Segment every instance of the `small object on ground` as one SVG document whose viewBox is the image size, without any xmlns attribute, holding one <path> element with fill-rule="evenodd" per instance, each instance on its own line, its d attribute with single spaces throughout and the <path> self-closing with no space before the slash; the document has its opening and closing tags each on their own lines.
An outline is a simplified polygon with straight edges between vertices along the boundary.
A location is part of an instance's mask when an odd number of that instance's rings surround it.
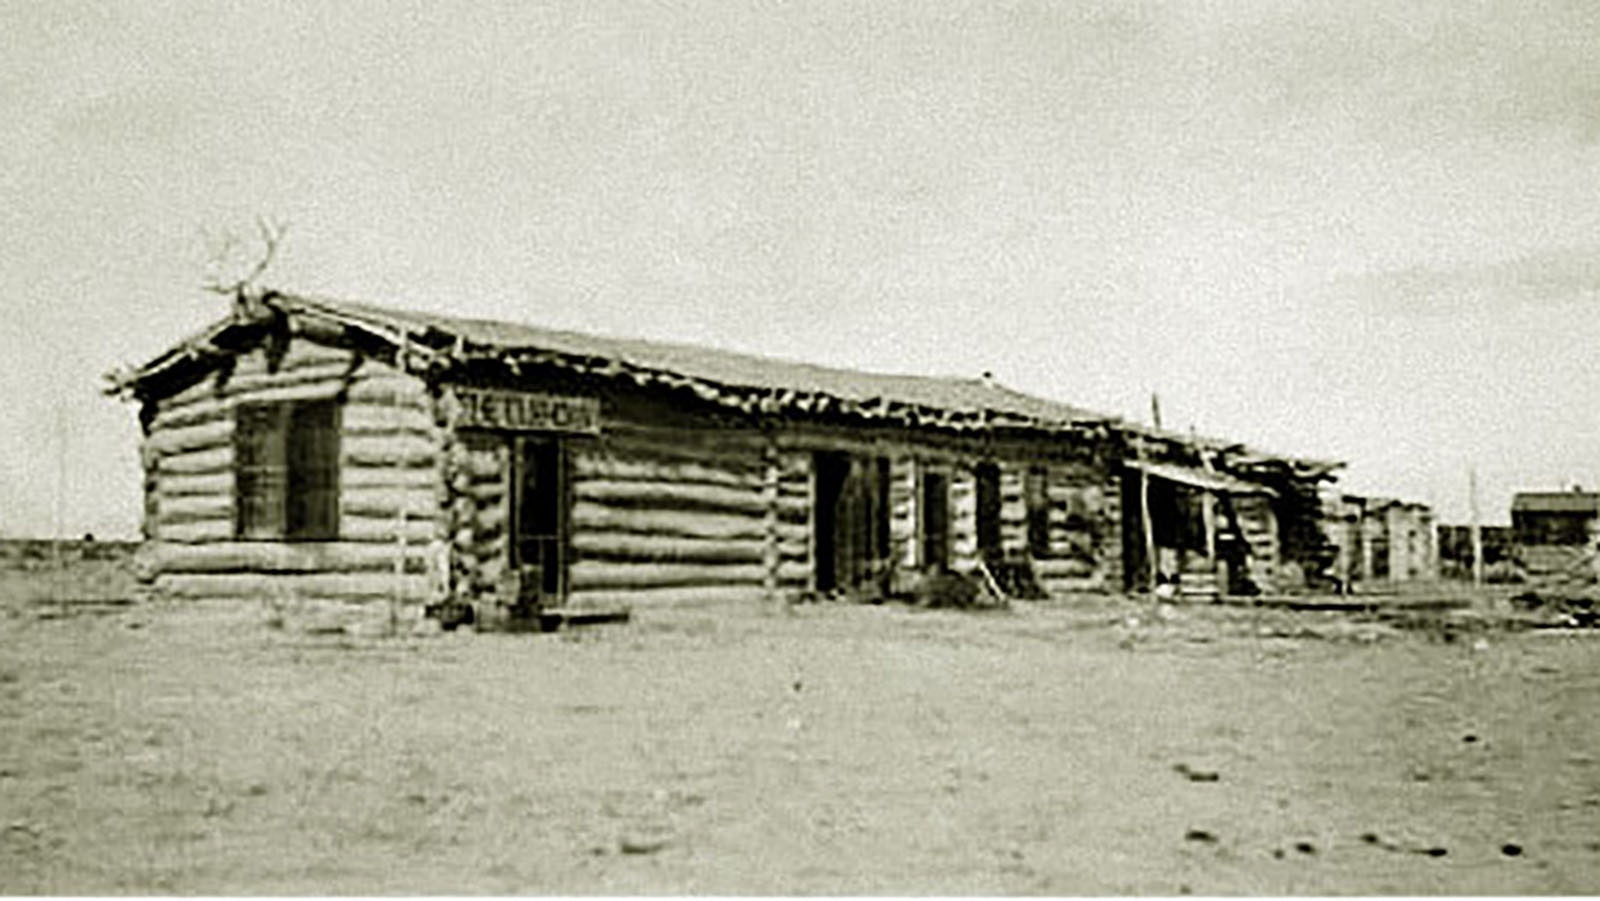
<svg viewBox="0 0 1600 901">
<path fill-rule="evenodd" d="M 664 836 L 641 836 L 631 835 L 622 837 L 619 842 L 619 849 L 623 854 L 632 855 L 639 855 L 656 853 L 665 848 L 670 841 Z"/>
<path fill-rule="evenodd" d="M 1216 835 L 1205 830 L 1199 829 L 1190 829 L 1185 834 L 1185 839 L 1189 841 L 1193 841 L 1205 843 L 1216 843 L 1218 840 Z"/>
<path fill-rule="evenodd" d="M 802 690 L 803 686 L 803 682 L 797 679 L 792 685 L 793 690 L 798 693 Z"/>
<path fill-rule="evenodd" d="M 1191 782 L 1216 782 L 1220 780 L 1220 774 L 1215 771 L 1197 770 L 1184 763 L 1180 763 L 1173 766 L 1174 771 L 1184 776 Z"/>
<path fill-rule="evenodd" d="M 1270 854 L 1276 859 L 1283 859 L 1285 855 L 1284 849 L 1280 848 L 1273 848 Z"/>
<path fill-rule="evenodd" d="M 1478 741 L 1478 736 L 1470 733 L 1466 735 L 1462 739 L 1464 743 L 1474 743 Z"/>
<path fill-rule="evenodd" d="M 1387 841 L 1376 833 L 1368 832 L 1360 835 L 1360 841 L 1391 852 L 1398 852 L 1407 850 L 1395 843 Z"/>
<path fill-rule="evenodd" d="M 1435 846 L 1424 849 L 1419 849 L 1417 853 L 1436 858 L 1447 856 L 1448 850 L 1443 847 Z"/>
<path fill-rule="evenodd" d="M 1513 843 L 1507 843 L 1502 846 L 1501 850 L 1502 854 L 1508 857 L 1514 857 L 1519 856 L 1524 852 L 1520 845 Z"/>
<path fill-rule="evenodd" d="M 1303 841 L 1294 843 L 1295 850 L 1302 854 L 1313 855 L 1317 853 L 1317 848 L 1312 843 Z"/>
</svg>

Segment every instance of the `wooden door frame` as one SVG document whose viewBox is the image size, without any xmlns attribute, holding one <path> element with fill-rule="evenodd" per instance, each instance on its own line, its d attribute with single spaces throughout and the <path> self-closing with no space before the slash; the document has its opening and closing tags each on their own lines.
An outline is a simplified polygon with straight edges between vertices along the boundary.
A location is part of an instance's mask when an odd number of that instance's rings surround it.
<svg viewBox="0 0 1600 901">
<path fill-rule="evenodd" d="M 508 514 L 508 564 L 519 578 L 518 604 L 525 593 L 520 586 L 524 564 L 522 557 L 522 517 L 526 487 L 527 448 L 531 444 L 546 445 L 554 449 L 555 462 L 553 467 L 557 485 L 554 495 L 556 503 L 554 545 L 558 561 L 554 593 L 546 592 L 543 569 L 538 594 L 543 605 L 560 606 L 565 604 L 570 592 L 570 570 L 572 559 L 572 543 L 571 512 L 574 496 L 570 442 L 561 433 L 504 433 L 510 447 L 511 496 Z"/>
</svg>

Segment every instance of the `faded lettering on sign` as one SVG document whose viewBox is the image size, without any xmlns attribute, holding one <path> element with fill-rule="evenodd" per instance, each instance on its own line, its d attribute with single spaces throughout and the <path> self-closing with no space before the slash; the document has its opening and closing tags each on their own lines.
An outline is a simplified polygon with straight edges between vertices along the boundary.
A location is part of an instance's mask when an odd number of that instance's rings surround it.
<svg viewBox="0 0 1600 901">
<path fill-rule="evenodd" d="M 592 434 L 600 433 L 600 404 L 596 398 L 573 397 L 509 391 L 458 387 L 454 391 L 459 410 L 456 421 L 459 426 L 518 431 L 549 431 Z"/>
</svg>

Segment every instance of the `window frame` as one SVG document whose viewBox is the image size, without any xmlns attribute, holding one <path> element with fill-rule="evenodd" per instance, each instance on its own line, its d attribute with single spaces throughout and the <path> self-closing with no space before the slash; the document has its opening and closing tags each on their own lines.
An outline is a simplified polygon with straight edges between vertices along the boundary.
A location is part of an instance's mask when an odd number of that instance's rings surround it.
<svg viewBox="0 0 1600 901">
<path fill-rule="evenodd" d="M 318 542 L 339 540 L 341 511 L 340 488 L 343 458 L 343 403 L 334 396 L 280 401 L 246 401 L 234 406 L 234 540 L 242 542 Z"/>
</svg>

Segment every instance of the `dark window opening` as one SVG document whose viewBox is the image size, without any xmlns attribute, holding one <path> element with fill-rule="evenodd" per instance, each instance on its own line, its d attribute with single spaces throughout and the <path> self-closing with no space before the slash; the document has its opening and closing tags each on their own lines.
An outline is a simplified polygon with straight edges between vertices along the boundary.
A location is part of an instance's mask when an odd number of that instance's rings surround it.
<svg viewBox="0 0 1600 901">
<path fill-rule="evenodd" d="M 999 466 L 991 463 L 983 463 L 975 467 L 976 487 L 976 524 L 978 549 L 981 556 L 989 561 L 998 558 L 1001 552 L 1001 521 L 1002 501 Z"/>
<path fill-rule="evenodd" d="M 948 568 L 950 555 L 949 516 L 949 477 L 943 472 L 927 472 L 923 475 L 920 509 L 921 516 L 922 562 L 925 567 L 941 570 Z"/>
<path fill-rule="evenodd" d="M 325 540 L 337 538 L 340 448 L 340 406 L 335 400 L 240 405 L 235 414 L 235 533 L 238 538 L 253 540 Z"/>
<path fill-rule="evenodd" d="M 1556 545 L 1571 546 L 1588 544 L 1591 515 L 1586 513 L 1540 512 L 1517 511 L 1513 513 L 1513 527 L 1517 543 L 1523 545 Z"/>
<path fill-rule="evenodd" d="M 1388 539 L 1377 539 L 1372 542 L 1372 574 L 1374 578 L 1387 578 L 1390 574 L 1390 545 Z"/>
<path fill-rule="evenodd" d="M 557 439 L 525 438 L 519 444 L 518 479 L 513 496 L 515 531 L 515 562 L 523 576 L 520 589 L 526 601 L 532 596 L 552 598 L 562 595 L 565 568 L 567 491 L 568 487 L 561 444 Z"/>
<path fill-rule="evenodd" d="M 1154 544 L 1159 547 L 1198 552 L 1205 552 L 1207 544 L 1203 500 L 1203 492 L 1185 487 L 1159 478 L 1149 481 L 1149 504 Z"/>
<path fill-rule="evenodd" d="M 815 500 L 815 588 L 821 592 L 833 591 L 839 587 L 838 547 L 840 507 L 848 478 L 849 460 L 843 454 L 819 453 L 814 456 Z"/>
</svg>

